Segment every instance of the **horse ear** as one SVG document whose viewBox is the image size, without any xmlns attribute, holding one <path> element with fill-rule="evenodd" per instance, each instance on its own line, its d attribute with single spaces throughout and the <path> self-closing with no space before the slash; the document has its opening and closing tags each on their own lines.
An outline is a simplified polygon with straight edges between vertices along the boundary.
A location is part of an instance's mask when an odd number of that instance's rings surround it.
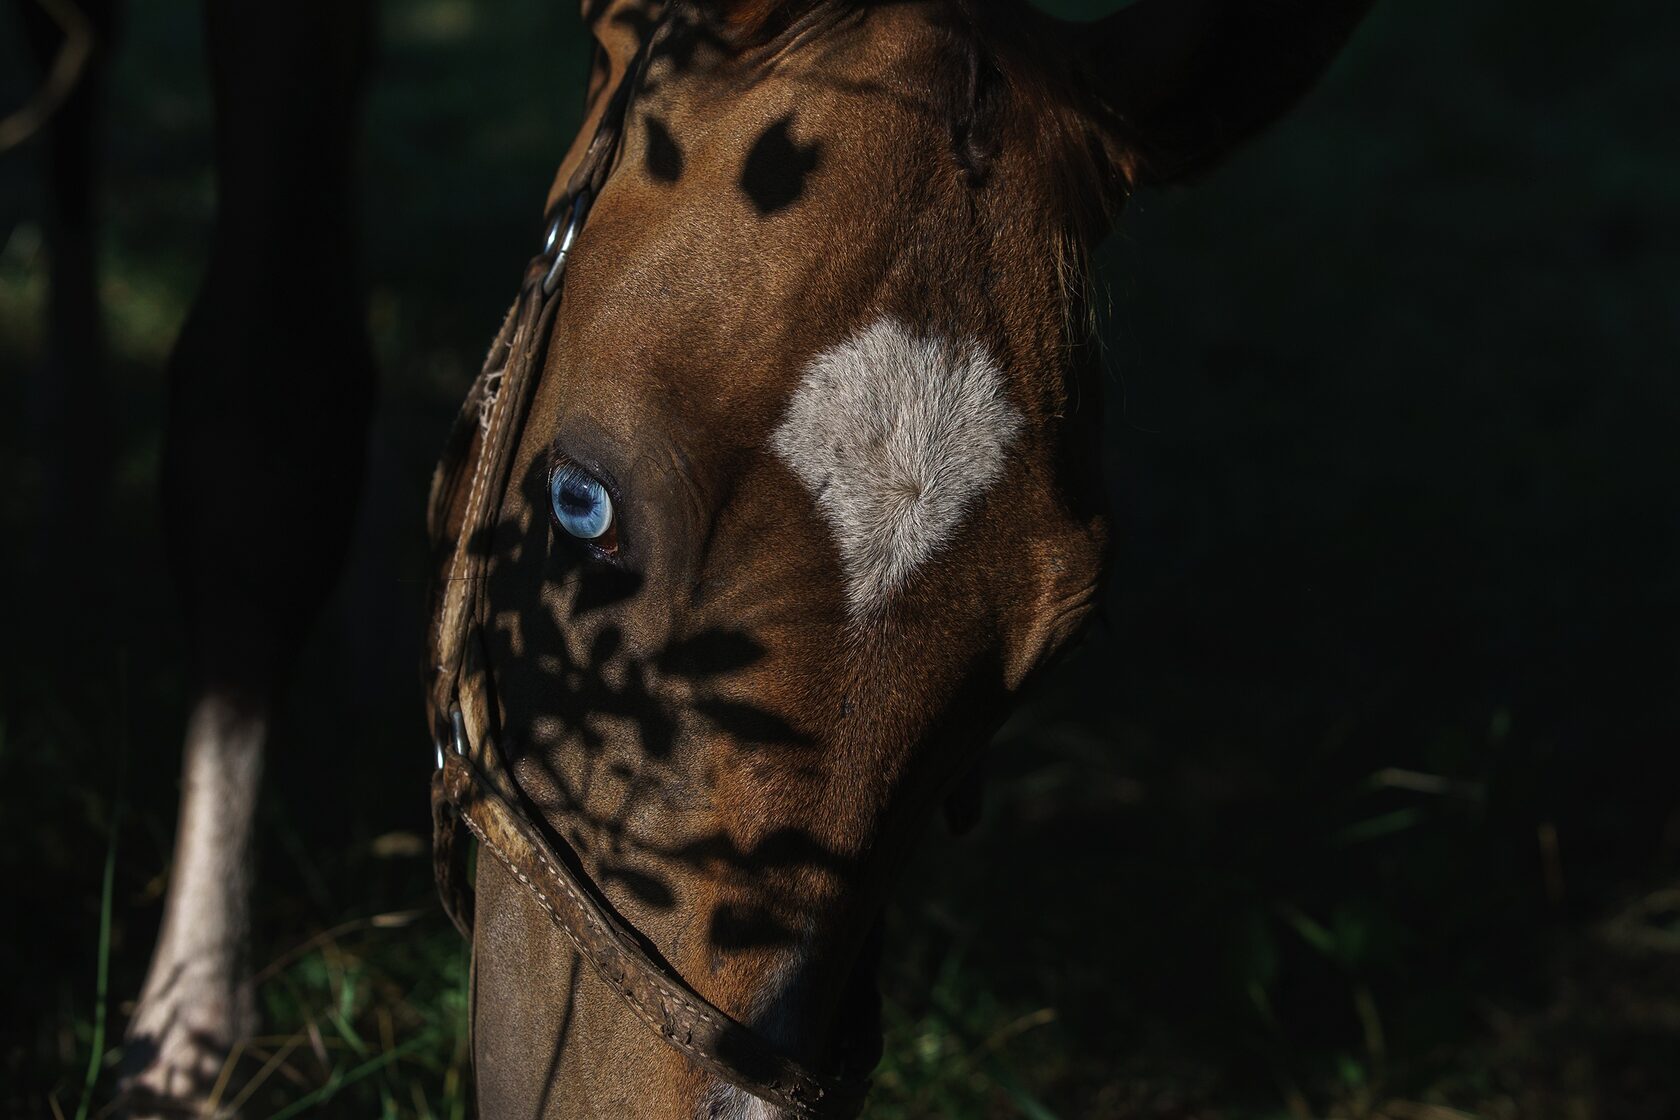
<svg viewBox="0 0 1680 1120">
<path fill-rule="evenodd" d="M 1138 0 L 1110 16 L 1092 24 L 1065 27 L 1079 44 L 1083 76 L 1089 95 L 1087 107 L 1099 126 L 1109 155 L 1127 186 L 1178 180 L 1209 168 L 1228 151 L 1290 108 L 1326 69 L 1370 5 L 1370 0 Z"/>
<path fill-rule="evenodd" d="M 544 214 L 552 214 L 565 196 L 567 186 L 596 132 L 610 99 L 609 91 L 618 87 L 643 43 L 653 32 L 665 9 L 667 0 L 581 0 L 582 24 L 595 41 L 585 93 L 583 121 L 550 187 Z"/>
<path fill-rule="evenodd" d="M 596 43 L 589 82 L 586 106 L 593 111 L 602 90 L 614 87 L 645 39 L 652 33 L 666 6 L 666 0 L 581 0 L 581 15 L 584 25 Z"/>
</svg>

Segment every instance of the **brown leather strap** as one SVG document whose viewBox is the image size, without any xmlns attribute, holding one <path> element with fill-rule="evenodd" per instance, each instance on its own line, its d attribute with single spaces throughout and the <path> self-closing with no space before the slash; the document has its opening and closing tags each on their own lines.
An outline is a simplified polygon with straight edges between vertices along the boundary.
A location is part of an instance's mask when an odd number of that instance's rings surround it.
<svg viewBox="0 0 1680 1120">
<path fill-rule="evenodd" d="M 441 741 L 453 734 L 442 722 L 458 706 L 474 717 L 472 698 L 464 694 L 464 659 L 483 612 L 484 576 L 490 557 L 490 533 L 499 519 L 501 501 L 545 352 L 548 329 L 560 301 L 565 252 L 611 168 L 633 91 L 646 55 L 660 33 L 653 32 L 627 70 L 604 111 L 595 134 L 570 179 L 567 193 L 551 218 L 549 245 L 528 265 L 518 298 L 505 320 L 469 393 L 434 480 L 429 519 L 435 539 L 452 541 L 451 553 L 435 591 L 430 657 L 430 698 L 435 736 Z"/>
<path fill-rule="evenodd" d="M 545 251 L 528 266 L 519 297 L 510 311 L 475 381 L 434 480 L 429 520 L 434 539 L 450 542 L 434 591 L 429 700 L 440 766 L 433 780 L 434 870 L 442 905 L 465 938 L 472 939 L 475 894 L 468 881 L 462 826 L 529 892 L 590 965 L 644 1023 L 683 1055 L 715 1076 L 806 1120 L 843 1120 L 858 1114 L 868 1084 L 865 1079 L 823 1077 L 808 1071 L 694 991 L 616 912 L 564 842 L 546 833 L 521 806 L 522 794 L 496 746 L 486 665 L 471 663 L 487 607 L 485 587 L 493 532 L 545 353 L 548 334 L 560 300 L 568 226 L 574 234 L 611 169 L 628 106 L 643 63 L 664 26 L 646 39 L 603 113 L 595 134 L 571 178 Z"/>
<path fill-rule="evenodd" d="M 461 813 L 449 796 L 444 783 L 445 769 L 441 767 L 433 774 L 431 799 L 433 830 L 433 854 L 434 878 L 444 910 L 462 936 L 471 942 L 474 919 L 474 891 L 470 885 L 466 863 L 467 849 L 460 839 Z"/>
<path fill-rule="evenodd" d="M 579 872 L 570 853 L 563 857 L 519 808 L 496 789 L 496 783 L 464 755 L 449 753 L 435 781 L 442 800 L 458 810 L 460 822 L 479 840 L 481 852 L 488 852 L 528 891 L 589 964 L 643 1022 L 680 1053 L 715 1076 L 807 1120 L 857 1115 L 867 1083 L 823 1077 L 810 1073 L 691 989 L 668 964 L 655 958 L 629 929 L 592 882 Z"/>
</svg>

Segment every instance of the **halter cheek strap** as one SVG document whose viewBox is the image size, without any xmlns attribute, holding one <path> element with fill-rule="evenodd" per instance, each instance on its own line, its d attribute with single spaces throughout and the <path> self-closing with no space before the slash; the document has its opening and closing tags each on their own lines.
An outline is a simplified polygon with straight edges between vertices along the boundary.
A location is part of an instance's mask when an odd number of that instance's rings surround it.
<svg viewBox="0 0 1680 1120">
<path fill-rule="evenodd" d="M 713 1075 L 804 1120 L 843 1120 L 859 1112 L 868 1082 L 812 1073 L 694 991 L 618 913 L 564 840 L 542 827 L 497 748 L 482 639 L 491 531 L 500 519 L 500 509 L 558 306 L 568 255 L 613 162 L 631 98 L 650 49 L 668 23 L 645 39 L 617 88 L 550 224 L 544 250 L 527 268 L 524 283 L 470 392 L 435 477 L 428 519 L 434 540 L 444 542 L 433 597 L 428 703 L 436 737 L 438 769 L 433 778 L 434 871 L 442 904 L 464 937 L 472 938 L 474 895 L 467 872 L 463 829 L 523 887 L 620 999 L 670 1046 Z"/>
</svg>

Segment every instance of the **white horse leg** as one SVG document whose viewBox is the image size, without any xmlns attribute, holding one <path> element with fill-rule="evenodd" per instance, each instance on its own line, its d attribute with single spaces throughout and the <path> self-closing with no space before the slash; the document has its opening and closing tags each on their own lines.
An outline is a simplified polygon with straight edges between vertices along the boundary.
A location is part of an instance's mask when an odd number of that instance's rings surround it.
<svg viewBox="0 0 1680 1120">
<path fill-rule="evenodd" d="M 249 966 L 249 946 L 252 839 L 268 719 L 261 706 L 242 704 L 213 691 L 200 697 L 189 718 L 185 740 L 179 824 L 161 931 L 125 1045 L 126 1088 L 142 1114 L 147 1099 L 197 1103 L 210 1092 L 232 1047 L 255 1029 L 255 1012 Z"/>
</svg>

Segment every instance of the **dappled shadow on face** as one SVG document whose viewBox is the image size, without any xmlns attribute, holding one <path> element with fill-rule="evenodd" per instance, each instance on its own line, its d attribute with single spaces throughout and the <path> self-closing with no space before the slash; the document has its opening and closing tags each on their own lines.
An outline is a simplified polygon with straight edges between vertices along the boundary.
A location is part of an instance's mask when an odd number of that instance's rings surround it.
<svg viewBox="0 0 1680 1120">
<path fill-rule="evenodd" d="M 768 126 L 759 136 L 748 152 L 739 185 L 760 215 L 768 216 L 797 202 L 803 194 L 807 177 L 819 166 L 822 145 L 815 141 L 803 145 L 792 137 L 793 114 L 789 113 Z"/>
<path fill-rule="evenodd" d="M 681 607 L 657 579 L 602 561 L 550 526 L 546 465 L 538 460 L 523 472 L 495 528 L 479 534 L 469 546 L 490 558 L 481 656 L 468 658 L 466 673 L 488 696 L 492 739 L 532 818 L 573 871 L 611 894 L 605 901 L 649 956 L 744 1017 L 743 1002 L 762 982 L 763 953 L 793 950 L 812 934 L 813 882 L 830 898 L 854 890 L 860 869 L 796 819 L 746 819 L 753 810 L 738 803 L 722 804 L 720 782 L 744 757 L 779 774 L 819 767 L 818 743 L 783 714 L 755 701 L 745 674 L 766 672 L 767 647 L 747 629 L 707 624 L 684 627 Z M 555 1092 L 567 1040 L 579 1032 L 577 1017 L 603 988 L 576 985 L 578 961 L 569 980 L 533 975 L 519 989 L 552 1008 L 564 1000 L 548 1045 L 545 1094 Z M 872 998 L 847 996 L 843 1019 L 831 1031 L 851 1054 L 873 1053 L 880 1019 L 855 1012 L 878 1007 Z M 495 1012 L 500 1023 L 545 1019 L 536 1007 L 509 1006 L 504 999 Z M 821 1033 L 793 1027 L 800 1046 L 827 1047 Z M 851 986 L 874 991 L 873 968 L 853 975 Z M 744 1073 L 757 1050 L 744 1042 L 738 1046 Z M 711 975 L 692 973 L 697 948 Z M 806 1051 L 804 1059 L 828 1065 L 825 1053 Z M 661 952 L 681 945 L 677 961 Z"/>
<path fill-rule="evenodd" d="M 772 882 L 802 869 L 818 869 L 845 879 L 853 869 L 801 826 L 752 821 L 756 842 L 744 847 L 718 820 L 713 774 L 730 763 L 721 750 L 753 752 L 795 769 L 816 765 L 816 742 L 781 714 L 743 697 L 739 674 L 763 668 L 766 647 L 746 630 L 709 625 L 692 632 L 681 631 L 677 604 L 657 601 L 642 574 L 595 559 L 550 527 L 545 470 L 534 463 L 519 484 L 519 510 L 472 544 L 494 553 L 484 654 L 473 669 L 494 701 L 497 746 L 506 762 L 535 783 L 527 792 L 539 801 L 549 822 L 593 867 L 595 875 L 657 911 L 669 910 L 683 892 L 674 879 L 695 874 L 751 885 L 755 892 L 773 893 Z M 766 907 L 721 907 L 703 921 L 719 951 L 790 942 L 795 934 Z M 717 821 L 684 831 L 670 822 Z"/>
<path fill-rule="evenodd" d="M 650 177 L 661 183 L 674 183 L 681 177 L 683 166 L 683 153 L 662 119 L 650 113 L 643 116 L 648 138 L 645 159 L 645 169 Z"/>
</svg>

